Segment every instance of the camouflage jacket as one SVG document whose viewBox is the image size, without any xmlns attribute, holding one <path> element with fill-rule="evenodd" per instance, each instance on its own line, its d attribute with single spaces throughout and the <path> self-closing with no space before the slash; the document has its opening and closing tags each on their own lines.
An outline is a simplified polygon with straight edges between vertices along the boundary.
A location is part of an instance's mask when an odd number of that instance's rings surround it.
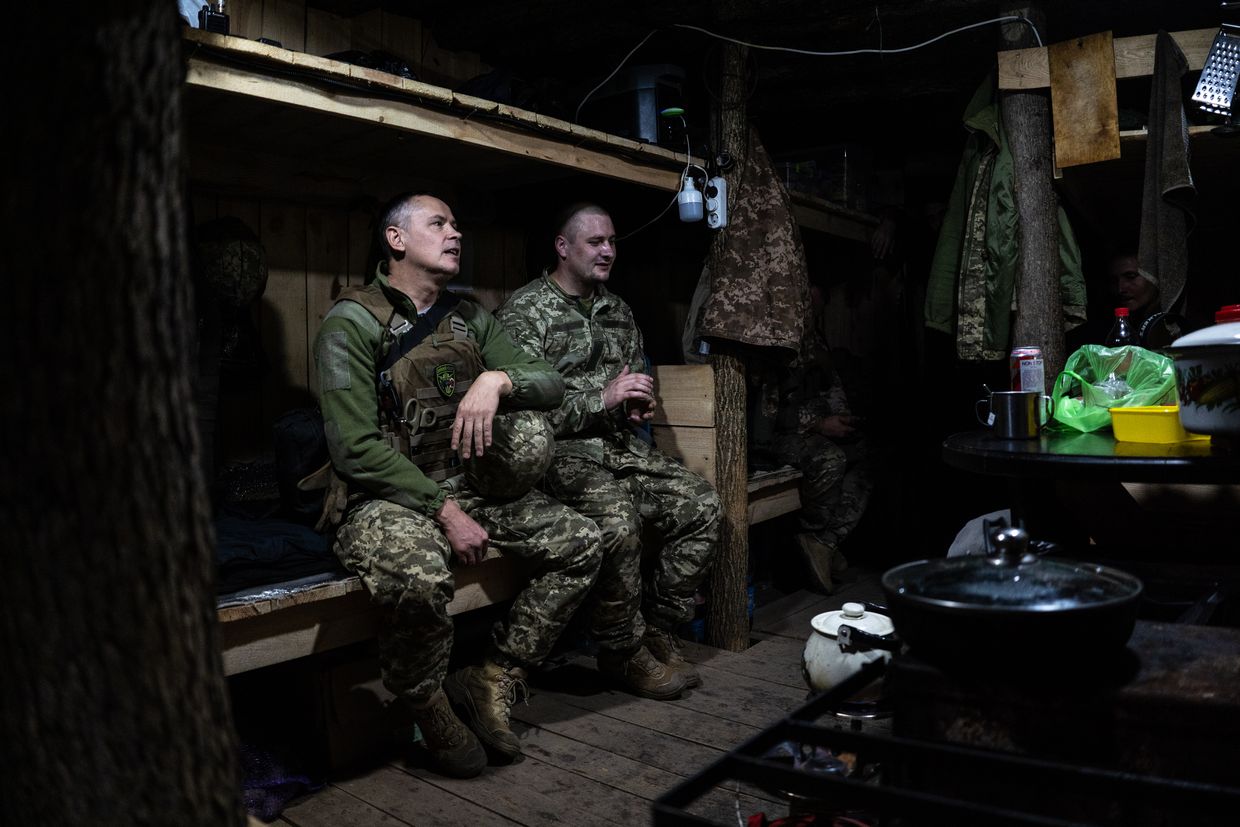
<svg viewBox="0 0 1240 827">
<path fill-rule="evenodd" d="M 635 435 L 620 410 L 606 411 L 603 405 L 603 388 L 628 364 L 632 372 L 648 372 L 642 339 L 628 304 L 600 285 L 588 311 L 579 300 L 565 293 L 547 274 L 519 288 L 495 313 L 514 341 L 532 354 L 543 358 L 563 376 L 566 389 L 562 405 L 548 416 L 556 433 L 556 455 L 583 455 L 601 459 L 603 439 L 618 442 L 643 455 L 649 450 L 645 442 Z"/>
<path fill-rule="evenodd" d="M 319 397 L 333 466 L 352 488 L 433 516 L 443 504 L 445 492 L 400 451 L 390 446 L 382 434 L 376 372 L 385 328 L 372 314 L 353 301 L 339 301 L 326 316 L 315 341 L 314 350 L 318 373 Z M 475 303 L 463 299 L 454 311 L 465 321 L 469 337 L 476 343 L 483 365 L 490 370 L 503 370 L 513 382 L 512 393 L 504 399 L 506 409 L 548 409 L 560 404 L 564 385 L 550 365 L 517 347 L 492 315 Z M 409 297 L 389 287 L 385 269 L 381 264 L 375 279 L 365 290 L 376 293 L 408 320 L 417 318 L 417 311 Z"/>
</svg>

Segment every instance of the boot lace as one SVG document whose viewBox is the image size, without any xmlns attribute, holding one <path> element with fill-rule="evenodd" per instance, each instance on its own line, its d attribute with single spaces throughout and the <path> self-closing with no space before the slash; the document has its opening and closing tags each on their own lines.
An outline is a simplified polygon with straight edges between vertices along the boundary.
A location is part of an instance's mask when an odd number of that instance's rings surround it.
<svg viewBox="0 0 1240 827">
<path fill-rule="evenodd" d="M 498 688 L 500 697 L 504 700 L 501 711 L 503 722 L 507 725 L 510 720 L 511 707 L 519 701 L 528 703 L 529 689 L 524 679 L 507 671 L 502 671 L 498 679 Z"/>
<path fill-rule="evenodd" d="M 435 705 L 431 710 L 431 728 L 433 733 L 428 738 L 449 747 L 454 747 L 462 741 L 463 730 L 446 705 Z M 424 736 L 429 736 L 424 731 Z"/>
</svg>

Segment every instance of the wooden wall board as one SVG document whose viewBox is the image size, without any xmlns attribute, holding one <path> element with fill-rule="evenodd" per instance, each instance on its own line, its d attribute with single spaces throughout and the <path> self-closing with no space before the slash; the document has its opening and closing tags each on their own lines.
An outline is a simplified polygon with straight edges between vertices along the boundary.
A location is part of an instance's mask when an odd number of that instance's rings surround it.
<svg viewBox="0 0 1240 827">
<path fill-rule="evenodd" d="M 682 426 L 711 427 L 715 426 L 715 392 L 713 371 L 706 365 L 659 365 L 654 368 L 658 405 L 652 423 L 659 425 L 674 424 Z"/>
<path fill-rule="evenodd" d="M 713 483 L 716 479 L 716 452 L 714 428 L 667 426 L 656 425 L 652 427 L 655 443 L 662 451 L 679 460 L 690 470 L 700 475 Z"/>
<path fill-rule="evenodd" d="M 1121 156 L 1115 74 L 1115 55 L 1110 31 L 1047 46 L 1051 92 L 1052 121 L 1054 136 L 1055 164 L 1060 168 L 1111 160 Z"/>
<path fill-rule="evenodd" d="M 227 3 L 226 12 L 229 17 L 229 23 L 230 33 L 235 36 L 254 40 L 261 36 L 262 32 L 263 0 L 231 0 Z"/>
<path fill-rule="evenodd" d="M 383 20 L 384 12 L 378 8 L 372 8 L 360 14 L 354 15 L 347 20 L 350 30 L 351 49 L 369 52 L 383 49 Z"/>
<path fill-rule="evenodd" d="M 317 395 L 317 372 L 313 351 L 313 343 L 325 315 L 334 302 L 341 289 L 347 285 L 348 274 L 349 214 L 340 209 L 308 208 L 306 212 L 306 284 L 307 380 L 309 389 Z"/>
<path fill-rule="evenodd" d="M 998 51 L 999 89 L 1008 91 L 1042 89 L 1050 86 L 1049 58 L 1046 47 Z M 1152 75 L 1155 35 L 1144 35 L 1135 37 L 1119 38 L 1114 39 L 1115 75 L 1117 79 Z M 1185 54 L 1190 70 L 1200 70 L 1218 29 L 1211 28 L 1170 33 Z"/>
<path fill-rule="evenodd" d="M 420 21 L 401 15 L 394 14 L 388 11 L 381 11 L 381 42 L 383 50 L 399 57 L 406 61 L 419 79 L 425 80 L 420 70 L 423 62 L 423 51 L 424 31 Z"/>
<path fill-rule="evenodd" d="M 305 0 L 263 0 L 262 25 L 262 36 L 278 42 L 286 49 L 299 52 L 306 52 L 306 36 L 307 28 Z"/>
<path fill-rule="evenodd" d="M 353 48 L 351 26 L 346 18 L 315 7 L 308 7 L 306 13 L 305 53 L 320 56 L 346 51 Z"/>
<path fill-rule="evenodd" d="M 374 220 L 369 211 L 351 208 L 348 215 L 348 237 L 347 260 L 348 286 L 364 286 L 370 277 L 370 263 L 371 251 L 377 243 L 375 236 Z"/>
<path fill-rule="evenodd" d="M 250 461 L 261 455 L 267 446 L 267 434 L 259 427 L 262 420 L 262 389 L 255 384 L 229 384 L 222 375 L 219 397 L 219 406 L 217 422 L 217 453 L 222 460 Z M 254 198 L 220 197 L 217 202 L 217 213 L 219 217 L 233 216 L 239 219 L 261 239 L 260 202 Z M 259 332 L 261 301 L 256 301 L 246 311 L 256 336 Z"/>
<path fill-rule="evenodd" d="M 268 200 L 263 202 L 260 239 L 266 252 L 269 276 L 262 302 L 260 330 L 268 364 L 268 375 L 264 383 L 262 428 L 266 429 L 281 415 L 292 409 L 313 403 L 309 390 L 309 341 L 307 325 L 306 238 L 306 209 L 304 205 Z"/>
</svg>

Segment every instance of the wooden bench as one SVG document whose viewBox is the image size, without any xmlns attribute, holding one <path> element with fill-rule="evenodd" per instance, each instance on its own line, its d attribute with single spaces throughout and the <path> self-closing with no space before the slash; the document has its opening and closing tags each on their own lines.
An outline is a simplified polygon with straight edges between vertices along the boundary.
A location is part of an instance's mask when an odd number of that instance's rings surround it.
<svg viewBox="0 0 1240 827">
<path fill-rule="evenodd" d="M 380 617 L 358 577 L 350 577 L 271 598 L 218 609 L 225 674 L 233 675 L 373 638 Z M 715 484 L 718 449 L 717 412 L 714 372 L 709 365 L 661 366 L 654 368 L 660 403 L 652 427 L 657 446 Z M 511 599 L 523 583 L 526 575 L 522 562 L 492 551 L 480 565 L 456 569 L 456 594 L 447 611 L 452 615 Z M 798 509 L 800 473 L 790 468 L 757 474 L 749 480 L 748 513 L 730 516 L 750 525 Z"/>
</svg>

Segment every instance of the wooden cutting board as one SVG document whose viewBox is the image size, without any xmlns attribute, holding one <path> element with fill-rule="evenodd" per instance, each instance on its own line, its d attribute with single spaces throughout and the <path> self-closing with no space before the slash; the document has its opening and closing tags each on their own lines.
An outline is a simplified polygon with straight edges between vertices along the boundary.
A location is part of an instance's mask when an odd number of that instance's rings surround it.
<svg viewBox="0 0 1240 827">
<path fill-rule="evenodd" d="M 1120 149 L 1116 92 L 1115 57 L 1111 32 L 1108 31 L 1051 45 L 1047 49 L 1048 55 L 1056 165 L 1060 168 L 1120 158 Z"/>
</svg>

